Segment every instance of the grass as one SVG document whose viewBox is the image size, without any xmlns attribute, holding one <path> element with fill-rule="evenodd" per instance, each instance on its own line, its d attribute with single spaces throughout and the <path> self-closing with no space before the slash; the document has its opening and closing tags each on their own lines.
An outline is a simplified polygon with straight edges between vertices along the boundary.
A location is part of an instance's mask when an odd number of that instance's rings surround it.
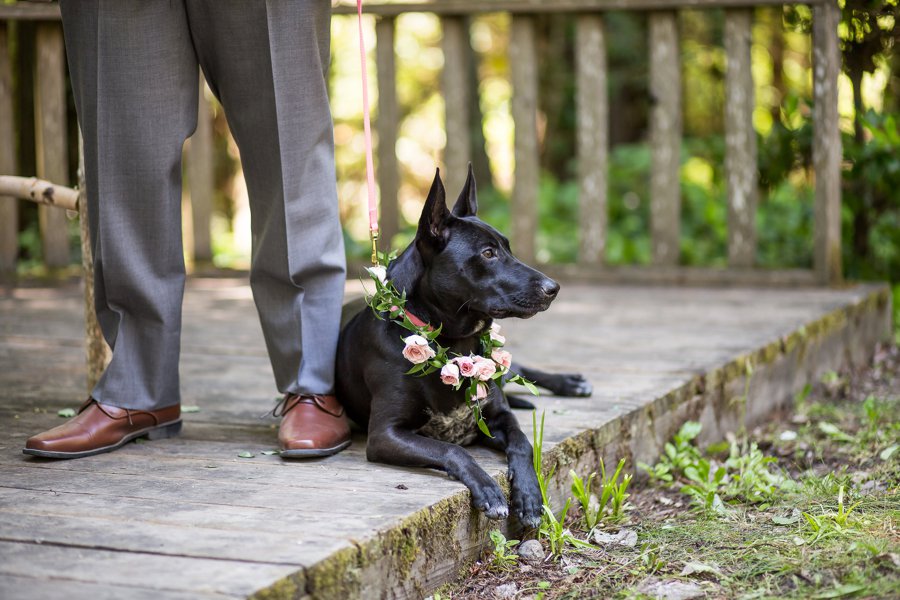
<svg viewBox="0 0 900 600">
<path fill-rule="evenodd" d="M 772 425 L 703 449 L 696 444 L 699 424 L 685 423 L 655 465 L 643 465 L 644 477 L 626 493 L 621 487 L 627 466 L 621 462 L 609 477 L 603 467 L 583 478 L 571 471 L 575 502 L 558 514 L 546 510 L 546 531 L 539 538 L 554 557 L 538 565 L 518 564 L 504 571 L 493 566 L 489 558 L 474 566 L 469 577 L 446 590 L 443 597 L 458 600 L 491 597 L 492 586 L 513 583 L 517 598 L 652 598 L 650 584 L 663 587 L 681 585 L 712 598 L 900 598 L 900 450 L 900 351 L 894 348 L 867 374 L 830 373 L 798 394 L 794 413 L 773 418 Z M 620 488 L 623 495 L 615 528 L 637 534 L 636 545 L 609 543 L 589 545 L 593 532 L 612 526 L 609 498 L 606 512 L 597 511 L 605 489 L 610 498 Z M 535 417 L 536 456 L 541 454 L 541 438 Z"/>
</svg>

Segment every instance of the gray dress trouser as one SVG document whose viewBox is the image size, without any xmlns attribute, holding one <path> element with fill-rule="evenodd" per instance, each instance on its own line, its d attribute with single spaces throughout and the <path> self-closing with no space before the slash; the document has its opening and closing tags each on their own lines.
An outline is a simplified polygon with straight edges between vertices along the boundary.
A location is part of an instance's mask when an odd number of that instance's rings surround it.
<svg viewBox="0 0 900 600">
<path fill-rule="evenodd" d="M 345 276 L 345 260 L 336 193 L 332 125 L 326 82 L 330 37 L 330 0 L 61 0 L 63 26 L 76 106 L 83 133 L 90 227 L 95 269 L 96 310 L 103 333 L 113 350 L 112 362 L 92 393 L 98 401 L 129 409 L 157 409 L 180 402 L 178 371 L 184 270 L 181 222 L 181 160 L 183 143 L 197 126 L 198 64 L 222 105 L 239 148 L 250 199 L 253 247 L 250 281 L 279 391 L 320 394 L 333 392 L 334 362 Z"/>
</svg>

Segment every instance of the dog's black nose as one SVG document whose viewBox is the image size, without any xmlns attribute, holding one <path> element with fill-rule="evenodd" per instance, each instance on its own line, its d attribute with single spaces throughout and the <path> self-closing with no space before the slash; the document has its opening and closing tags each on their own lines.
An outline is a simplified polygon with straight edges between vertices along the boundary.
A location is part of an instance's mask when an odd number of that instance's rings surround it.
<svg viewBox="0 0 900 600">
<path fill-rule="evenodd" d="M 544 295 L 550 298 L 555 298 L 558 293 L 560 288 L 559 284 L 555 281 L 551 279 L 545 279 L 541 284 L 541 290 Z"/>
</svg>

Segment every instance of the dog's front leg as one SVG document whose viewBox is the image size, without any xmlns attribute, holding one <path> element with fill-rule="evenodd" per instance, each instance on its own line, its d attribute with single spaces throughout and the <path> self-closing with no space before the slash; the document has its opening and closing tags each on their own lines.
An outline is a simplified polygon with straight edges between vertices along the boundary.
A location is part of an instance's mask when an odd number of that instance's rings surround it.
<svg viewBox="0 0 900 600">
<path fill-rule="evenodd" d="M 510 507 L 512 512 L 525 527 L 537 528 L 540 524 L 542 515 L 542 498 L 533 462 L 533 450 L 531 445 L 512 412 L 503 407 L 495 411 L 488 408 L 484 414 L 486 424 L 494 437 L 481 436 L 482 443 L 505 452 L 508 460 L 508 475 L 510 483 Z"/>
<path fill-rule="evenodd" d="M 492 519 L 506 519 L 509 511 L 505 497 L 500 487 L 475 461 L 463 448 L 457 445 L 425 437 L 392 424 L 387 424 L 376 430 L 370 428 L 367 448 L 367 457 L 369 461 L 405 466 L 436 468 L 442 470 L 468 487 L 472 495 L 472 504 Z"/>
</svg>

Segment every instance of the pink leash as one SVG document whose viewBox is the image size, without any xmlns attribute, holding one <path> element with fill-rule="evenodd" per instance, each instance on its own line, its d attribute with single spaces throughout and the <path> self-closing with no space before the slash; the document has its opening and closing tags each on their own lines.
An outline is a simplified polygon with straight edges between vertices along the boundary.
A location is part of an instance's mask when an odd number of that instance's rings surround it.
<svg viewBox="0 0 900 600">
<path fill-rule="evenodd" d="M 372 144 L 368 90 L 367 65 L 362 22 L 362 0 L 357 0 L 359 41 L 362 82 L 362 92 L 364 116 L 364 127 L 365 141 L 369 223 L 372 248 L 371 260 L 373 265 L 378 265 L 377 242 L 379 237 L 377 208 L 375 194 L 375 183 Z"/>
</svg>

